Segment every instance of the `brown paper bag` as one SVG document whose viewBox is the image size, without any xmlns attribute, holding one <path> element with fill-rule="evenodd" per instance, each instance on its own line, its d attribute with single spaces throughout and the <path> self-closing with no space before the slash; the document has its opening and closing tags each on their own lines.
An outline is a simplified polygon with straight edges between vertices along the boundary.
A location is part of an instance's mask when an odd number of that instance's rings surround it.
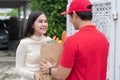
<svg viewBox="0 0 120 80">
<path fill-rule="evenodd" d="M 41 47 L 40 61 L 41 62 L 43 58 L 49 61 L 53 64 L 57 63 L 56 64 L 55 67 L 57 67 L 59 62 L 59 58 L 60 59 L 63 47 L 63 44 L 61 43 L 44 43 L 46 44 L 42 44 Z M 40 71 L 40 75 L 42 76 L 43 80 L 56 80 L 54 79 L 49 75 L 47 74 L 42 74 Z"/>
</svg>

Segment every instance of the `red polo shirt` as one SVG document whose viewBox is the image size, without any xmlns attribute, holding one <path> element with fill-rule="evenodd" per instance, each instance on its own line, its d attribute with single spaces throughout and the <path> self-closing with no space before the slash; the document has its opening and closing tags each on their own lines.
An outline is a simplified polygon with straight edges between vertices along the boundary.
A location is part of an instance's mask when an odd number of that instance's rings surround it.
<svg viewBox="0 0 120 80">
<path fill-rule="evenodd" d="M 80 30 L 73 35 L 68 37 L 65 42 L 64 45 L 63 53 L 60 61 L 60 65 L 66 68 L 72 68 L 71 72 L 67 78 L 66 80 L 106 80 L 107 63 L 108 54 L 109 44 L 109 43 L 105 36 L 99 31 L 98 31 L 94 25 L 89 25 L 82 27 Z"/>
</svg>

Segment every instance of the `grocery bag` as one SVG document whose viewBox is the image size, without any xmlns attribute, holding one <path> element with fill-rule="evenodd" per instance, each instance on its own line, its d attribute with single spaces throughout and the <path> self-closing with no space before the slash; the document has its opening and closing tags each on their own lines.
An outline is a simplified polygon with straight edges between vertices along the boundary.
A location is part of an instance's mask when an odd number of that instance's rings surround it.
<svg viewBox="0 0 120 80">
<path fill-rule="evenodd" d="M 42 59 L 45 59 L 49 61 L 54 65 L 56 63 L 55 67 L 57 67 L 59 63 L 60 58 L 62 53 L 63 45 L 62 43 L 45 43 L 41 45 L 41 50 L 40 57 L 40 61 L 41 63 Z M 42 74 L 42 72 L 40 72 L 40 76 L 44 79 L 42 80 L 56 80 L 53 78 L 48 74 Z"/>
</svg>

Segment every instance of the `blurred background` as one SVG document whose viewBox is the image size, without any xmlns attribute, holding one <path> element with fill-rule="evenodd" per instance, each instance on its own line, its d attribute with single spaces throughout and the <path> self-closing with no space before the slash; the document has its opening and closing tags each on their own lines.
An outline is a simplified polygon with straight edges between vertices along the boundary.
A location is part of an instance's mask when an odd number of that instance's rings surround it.
<svg viewBox="0 0 120 80">
<path fill-rule="evenodd" d="M 0 80 L 18 80 L 19 76 L 16 75 L 14 70 L 15 64 L 15 57 L 16 47 L 20 39 L 22 38 L 23 32 L 25 28 L 26 22 L 29 15 L 32 11 L 37 10 L 45 12 L 48 18 L 49 28 L 47 35 L 51 37 L 56 36 L 60 38 L 61 40 L 61 35 L 64 30 L 66 30 L 66 16 L 61 16 L 60 13 L 61 12 L 65 10 L 66 10 L 67 0 L 0 0 Z"/>
</svg>

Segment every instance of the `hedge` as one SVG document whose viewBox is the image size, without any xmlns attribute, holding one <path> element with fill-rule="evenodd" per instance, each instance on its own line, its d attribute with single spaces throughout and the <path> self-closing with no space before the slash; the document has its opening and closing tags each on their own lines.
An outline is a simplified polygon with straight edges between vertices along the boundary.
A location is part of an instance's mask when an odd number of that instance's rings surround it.
<svg viewBox="0 0 120 80">
<path fill-rule="evenodd" d="M 61 16 L 60 14 L 61 12 L 66 10 L 67 0 L 31 0 L 31 7 L 32 11 L 37 10 L 39 10 L 45 12 L 46 16 L 47 14 L 49 27 L 47 32 L 48 36 L 53 37 L 53 36 L 57 36 L 57 37 L 61 38 L 61 36 L 62 32 L 66 30 L 66 16 Z"/>
</svg>

